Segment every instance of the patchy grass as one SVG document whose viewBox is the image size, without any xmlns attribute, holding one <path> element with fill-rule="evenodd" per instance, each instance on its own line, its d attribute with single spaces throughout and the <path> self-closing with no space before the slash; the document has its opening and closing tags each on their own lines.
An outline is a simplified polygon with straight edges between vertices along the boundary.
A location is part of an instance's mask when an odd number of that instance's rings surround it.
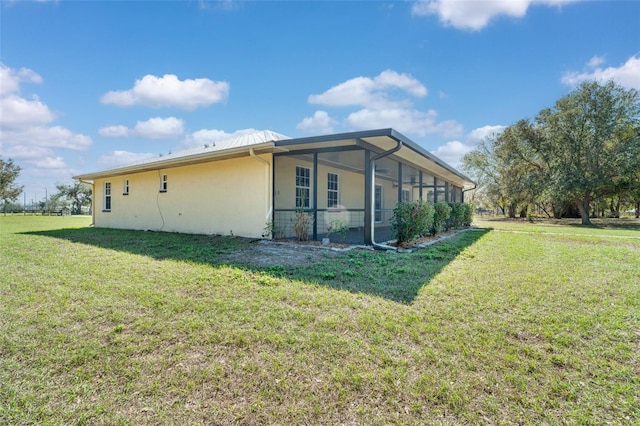
<svg viewBox="0 0 640 426">
<path fill-rule="evenodd" d="M 309 256 L 308 265 L 274 263 L 266 268 L 250 262 L 255 244 L 241 239 L 86 228 L 88 218 L 0 216 L 0 424 L 302 424 L 634 424 L 640 421 L 640 305 L 640 232 L 633 228 L 580 228 L 567 225 L 490 222 L 495 231 L 465 232 L 423 251 L 402 255 L 364 251 Z M 232 254 L 248 253 L 242 262 Z"/>
</svg>

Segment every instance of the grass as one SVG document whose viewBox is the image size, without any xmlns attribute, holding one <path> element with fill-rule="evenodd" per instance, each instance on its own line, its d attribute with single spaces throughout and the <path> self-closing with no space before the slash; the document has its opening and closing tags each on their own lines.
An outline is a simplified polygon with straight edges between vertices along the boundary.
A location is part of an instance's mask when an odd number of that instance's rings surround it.
<svg viewBox="0 0 640 426">
<path fill-rule="evenodd" d="M 255 244 L 241 239 L 87 228 L 88 218 L 0 216 L 0 424 L 532 424 L 637 424 L 640 420 L 640 222 L 631 221 L 622 226 L 576 227 L 569 223 L 484 222 L 494 230 L 470 231 L 416 253 L 402 255 L 363 251 L 311 256 L 302 264 L 274 263 L 267 267 L 250 261 Z"/>
</svg>

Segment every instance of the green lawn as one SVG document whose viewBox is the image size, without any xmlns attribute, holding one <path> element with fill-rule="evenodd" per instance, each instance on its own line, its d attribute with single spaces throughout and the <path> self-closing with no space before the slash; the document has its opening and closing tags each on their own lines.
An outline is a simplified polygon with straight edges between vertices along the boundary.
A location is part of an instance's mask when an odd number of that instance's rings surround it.
<svg viewBox="0 0 640 426">
<path fill-rule="evenodd" d="M 484 230 L 468 231 L 411 255 L 354 250 L 349 252 L 303 251 L 303 262 L 285 262 L 276 254 L 269 266 L 257 261 L 258 243 L 244 239 L 88 228 L 89 218 L 16 216 L 0 217 L 0 424 L 203 424 L 639 424 L 640 413 L 640 220 L 598 222 L 593 228 L 576 227 L 572 222 L 477 222 Z"/>
</svg>

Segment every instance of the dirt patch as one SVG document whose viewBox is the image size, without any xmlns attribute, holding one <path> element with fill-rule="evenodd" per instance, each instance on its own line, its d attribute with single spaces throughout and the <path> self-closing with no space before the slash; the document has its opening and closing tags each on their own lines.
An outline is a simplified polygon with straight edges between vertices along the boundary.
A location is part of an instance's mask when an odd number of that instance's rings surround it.
<svg viewBox="0 0 640 426">
<path fill-rule="evenodd" d="M 350 247 L 343 245 L 322 246 L 322 243 L 308 242 L 303 244 L 295 242 L 283 242 L 264 240 L 256 240 L 231 253 L 226 255 L 224 259 L 232 263 L 236 263 L 245 264 L 258 267 L 269 267 L 275 265 L 292 266 L 309 264 L 338 255 L 340 251 Z"/>
</svg>

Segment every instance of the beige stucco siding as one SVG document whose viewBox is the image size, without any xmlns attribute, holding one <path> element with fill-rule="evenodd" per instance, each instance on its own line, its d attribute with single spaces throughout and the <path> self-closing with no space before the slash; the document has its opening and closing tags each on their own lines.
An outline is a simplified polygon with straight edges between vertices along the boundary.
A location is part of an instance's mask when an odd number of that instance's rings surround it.
<svg viewBox="0 0 640 426">
<path fill-rule="evenodd" d="M 268 218 L 271 193 L 269 184 L 271 176 L 267 165 L 251 157 L 239 158 L 165 169 L 95 180 L 95 224 L 99 227 L 153 230 L 202 234 L 232 234 L 253 237 L 261 237 Z M 103 211 L 104 182 L 111 182 L 111 211 Z M 160 192 L 161 176 L 167 174 L 167 192 Z M 129 195 L 123 195 L 124 179 L 129 179 Z M 261 155 L 266 160 L 271 162 L 271 155 Z"/>
</svg>

